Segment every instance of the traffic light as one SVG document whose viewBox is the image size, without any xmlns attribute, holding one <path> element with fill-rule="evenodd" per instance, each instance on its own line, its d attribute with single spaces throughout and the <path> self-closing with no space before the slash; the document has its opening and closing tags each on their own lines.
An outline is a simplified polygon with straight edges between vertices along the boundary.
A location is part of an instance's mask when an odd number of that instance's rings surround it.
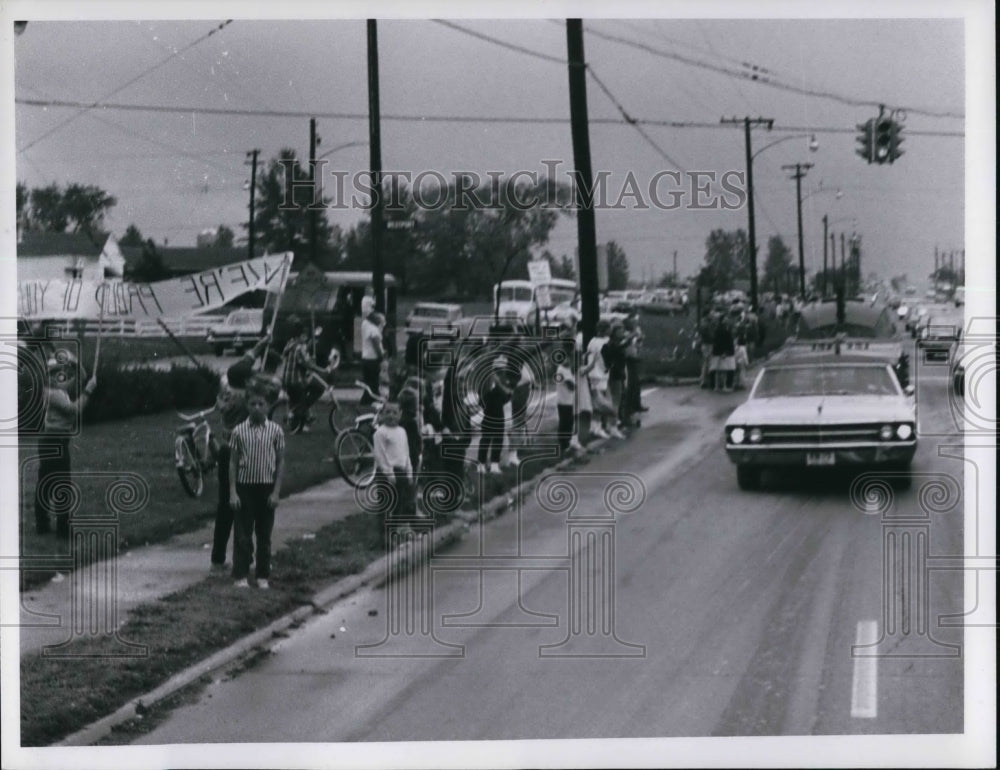
<svg viewBox="0 0 1000 770">
<path fill-rule="evenodd" d="M 903 139 L 901 135 L 902 131 L 902 126 L 895 121 L 891 121 L 890 135 L 889 156 L 888 162 L 891 164 L 904 153 L 900 148 Z"/>
<path fill-rule="evenodd" d="M 864 123 L 856 125 L 859 131 L 857 140 L 861 146 L 856 150 L 857 154 L 870 164 L 873 162 L 873 149 L 874 119 L 870 119 Z"/>
<path fill-rule="evenodd" d="M 874 162 L 881 164 L 887 163 L 891 163 L 891 153 L 893 133 L 893 121 L 883 117 L 876 122 L 874 134 Z"/>
</svg>

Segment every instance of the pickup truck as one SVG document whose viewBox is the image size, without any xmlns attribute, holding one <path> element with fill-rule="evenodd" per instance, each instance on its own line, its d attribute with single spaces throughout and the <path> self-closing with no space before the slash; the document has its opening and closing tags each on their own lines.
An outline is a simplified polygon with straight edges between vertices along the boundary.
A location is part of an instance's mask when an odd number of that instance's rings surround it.
<svg viewBox="0 0 1000 770">
<path fill-rule="evenodd" d="M 210 326 L 205 339 L 213 348 L 216 355 L 221 356 L 229 346 L 234 349 L 237 355 L 253 346 L 262 335 L 263 319 L 263 311 L 258 309 L 238 309 L 230 312 L 221 323 Z"/>
</svg>

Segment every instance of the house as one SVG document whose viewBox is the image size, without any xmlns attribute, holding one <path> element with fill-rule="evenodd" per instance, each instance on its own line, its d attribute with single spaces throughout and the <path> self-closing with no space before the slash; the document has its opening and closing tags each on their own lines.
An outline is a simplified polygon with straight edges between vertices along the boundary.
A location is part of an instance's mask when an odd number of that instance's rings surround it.
<svg viewBox="0 0 1000 770">
<path fill-rule="evenodd" d="M 108 234 L 102 233 L 95 234 L 36 231 L 19 231 L 17 246 L 17 280 L 48 279 L 82 279 L 87 281 L 120 280 L 124 272 L 125 261 L 116 240 Z"/>
</svg>

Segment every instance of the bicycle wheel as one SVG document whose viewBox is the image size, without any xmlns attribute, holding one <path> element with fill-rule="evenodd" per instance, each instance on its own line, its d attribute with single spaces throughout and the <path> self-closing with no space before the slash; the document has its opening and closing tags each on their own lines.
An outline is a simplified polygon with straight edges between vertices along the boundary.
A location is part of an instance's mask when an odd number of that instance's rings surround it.
<svg viewBox="0 0 1000 770">
<path fill-rule="evenodd" d="M 368 434 L 359 430 L 352 428 L 338 434 L 334 444 L 334 458 L 338 469 L 343 478 L 355 488 L 363 488 L 368 486 L 372 483 L 375 473 L 375 465 L 372 440 Z"/>
<path fill-rule="evenodd" d="M 328 415 L 328 423 L 331 430 L 334 434 L 338 434 L 350 428 L 351 424 L 350 416 L 347 411 L 340 408 L 335 400 L 331 405 Z"/>
<path fill-rule="evenodd" d="M 193 446 L 185 437 L 178 437 L 175 443 L 175 460 L 177 472 L 182 485 L 188 495 L 194 498 L 200 497 L 204 490 L 204 479 L 202 469 L 196 457 Z"/>
</svg>

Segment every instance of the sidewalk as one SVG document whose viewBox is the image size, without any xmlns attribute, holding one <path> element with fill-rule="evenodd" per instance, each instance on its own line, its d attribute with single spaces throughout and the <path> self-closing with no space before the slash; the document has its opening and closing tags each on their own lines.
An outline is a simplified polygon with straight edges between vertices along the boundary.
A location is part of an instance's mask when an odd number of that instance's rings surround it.
<svg viewBox="0 0 1000 770">
<path fill-rule="evenodd" d="M 39 654 L 44 646 L 58 644 L 69 638 L 75 592 L 82 607 L 98 607 L 97 590 L 109 590 L 115 598 L 105 603 L 116 610 L 118 624 L 122 624 L 135 608 L 209 578 L 209 551 L 214 527 L 208 524 L 199 530 L 176 536 L 162 543 L 132 549 L 113 560 L 93 564 L 21 594 L 20 635 L 21 655 Z M 360 510 L 355 500 L 355 491 L 338 476 L 328 481 L 282 499 L 277 512 L 272 545 L 275 552 L 291 541 L 306 537 L 332 522 L 344 519 Z M 654 411 L 647 414 L 646 419 L 676 419 L 679 413 L 690 413 L 694 401 L 702 402 L 697 387 L 657 388 Z M 705 392 L 703 406 L 713 413 L 718 411 L 720 401 Z M 554 399 L 548 399 L 544 413 L 546 422 L 554 421 Z M 478 441 L 474 440 L 468 453 L 473 457 Z M 336 473 L 331 462 L 331 477 Z"/>
</svg>

